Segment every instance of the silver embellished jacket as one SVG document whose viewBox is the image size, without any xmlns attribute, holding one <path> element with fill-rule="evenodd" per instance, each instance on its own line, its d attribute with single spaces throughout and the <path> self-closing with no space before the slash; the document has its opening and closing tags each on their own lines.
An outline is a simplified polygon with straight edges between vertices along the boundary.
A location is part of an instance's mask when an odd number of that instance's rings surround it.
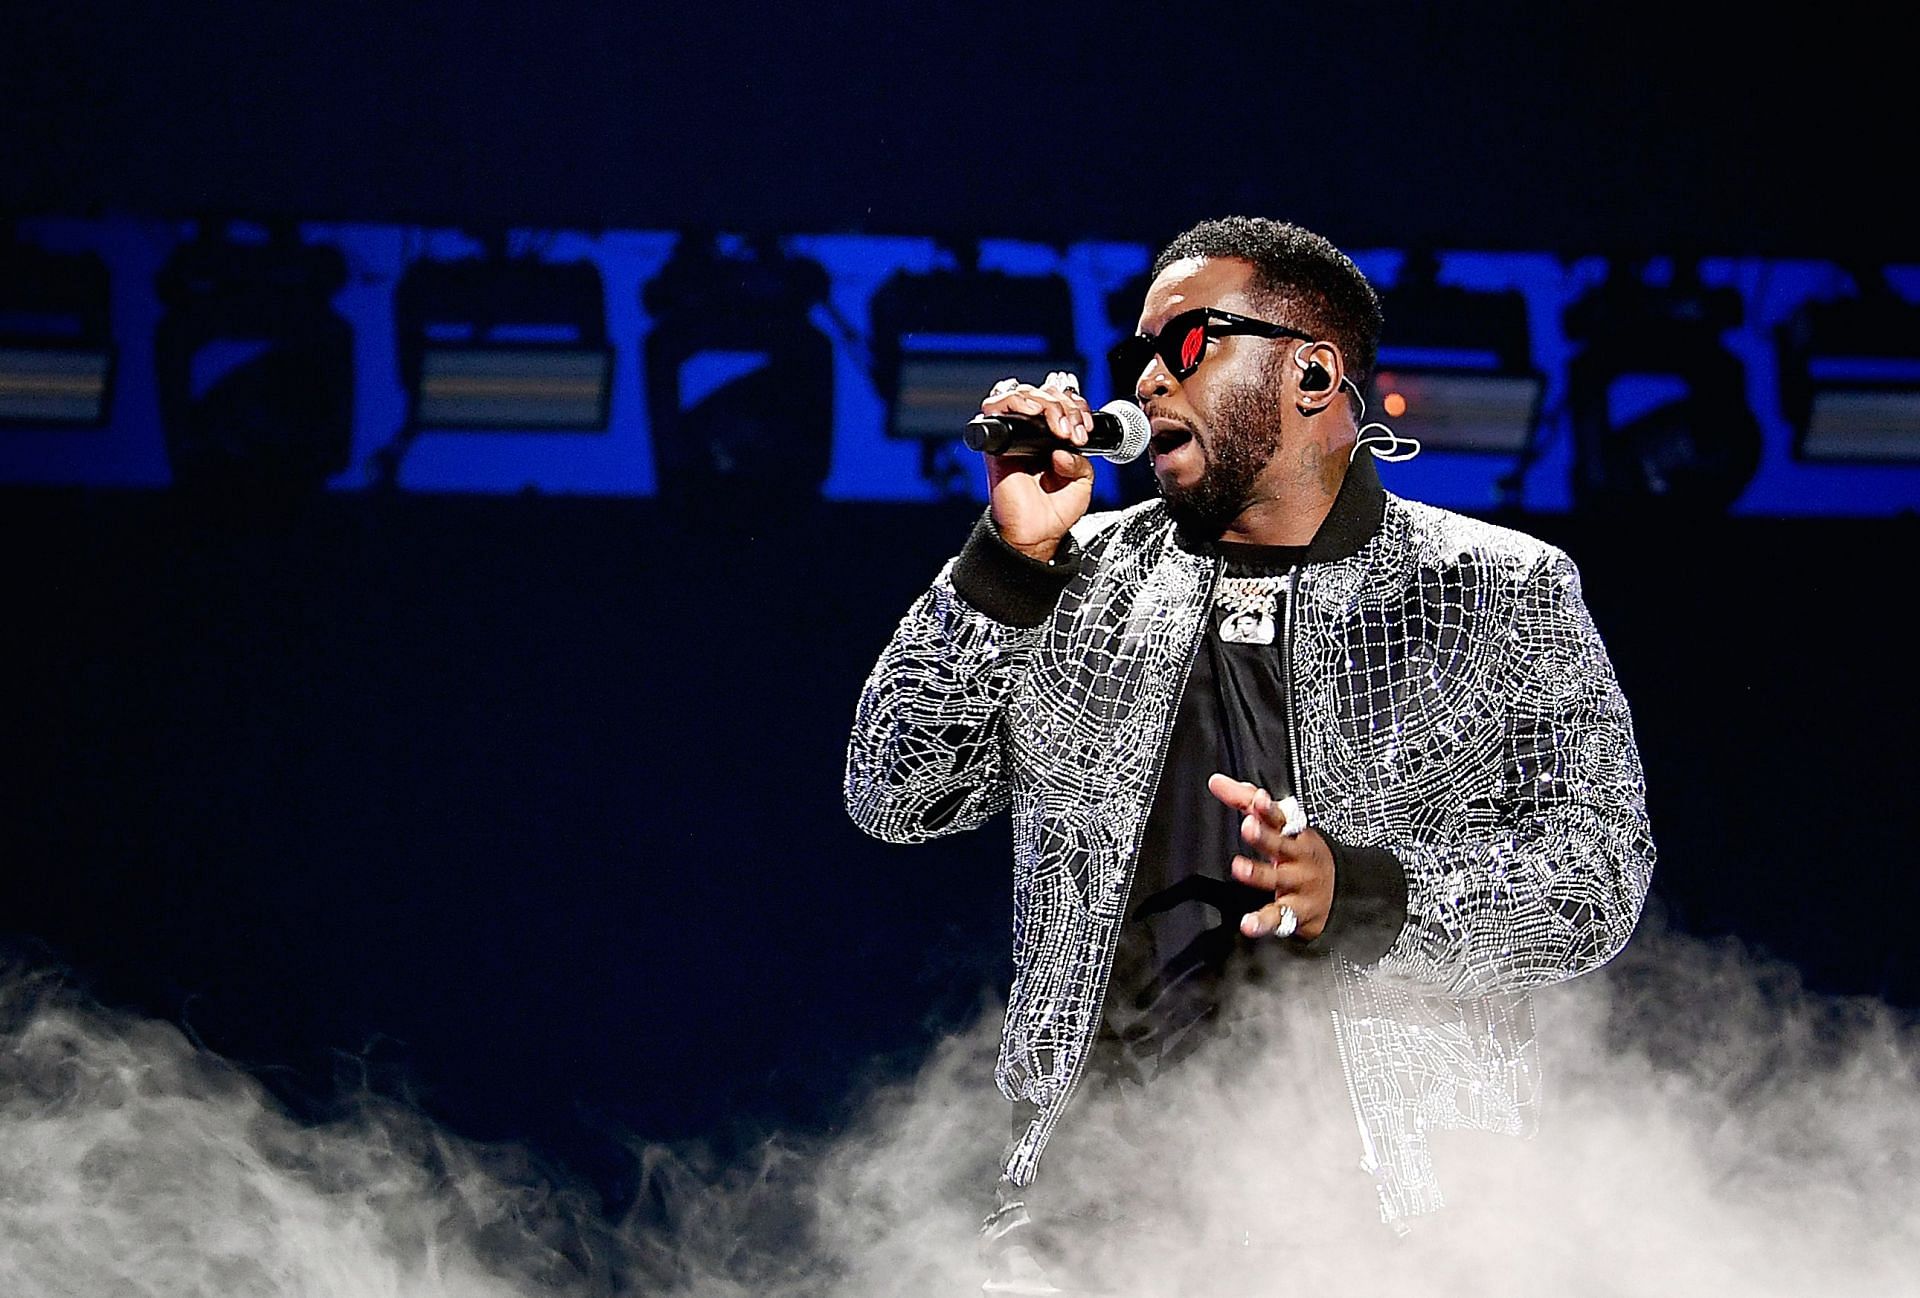
<svg viewBox="0 0 1920 1298">
<path fill-rule="evenodd" d="M 1518 1134 L 1531 1131 L 1539 1070 L 1527 989 L 1594 970 L 1622 948 L 1638 918 L 1654 859 L 1629 711 L 1566 554 L 1527 535 L 1386 494 L 1363 454 L 1282 599 L 1287 660 L 1296 789 L 1313 824 L 1344 844 L 1389 849 L 1407 873 L 1407 921 L 1385 956 L 1366 968 L 1332 955 L 1332 1021 L 1368 1168 L 1390 1222 L 1441 1205 L 1425 1139 L 1428 1128 L 1468 1127 Z M 844 792 L 851 817 L 871 835 L 902 844 L 969 829 L 1010 806 L 1014 841 L 1013 973 L 997 1070 L 1001 1091 L 1038 1112 L 1006 1156 L 1006 1177 L 1026 1185 L 1077 1083 L 1096 1031 L 1135 859 L 1190 663 L 1205 628 L 1219 561 L 1183 544 L 1158 501 L 1085 518 L 1073 529 L 1074 574 L 1037 627 L 1012 626 L 973 607 L 955 588 L 951 561 L 903 618 L 864 686 L 850 742 Z"/>
</svg>

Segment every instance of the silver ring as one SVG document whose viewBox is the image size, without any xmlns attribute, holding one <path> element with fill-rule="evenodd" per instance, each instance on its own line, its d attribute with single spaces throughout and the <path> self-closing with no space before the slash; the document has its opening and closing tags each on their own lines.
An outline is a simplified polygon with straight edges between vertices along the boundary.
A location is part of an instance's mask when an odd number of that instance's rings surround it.
<svg viewBox="0 0 1920 1298">
<path fill-rule="evenodd" d="M 1288 836 L 1296 836 L 1303 832 L 1307 826 L 1307 819 L 1302 805 L 1294 795 L 1289 794 L 1276 805 L 1283 818 L 1282 834 Z"/>
<path fill-rule="evenodd" d="M 1014 377 L 1007 377 L 994 384 L 989 393 L 989 397 L 997 397 L 1012 391 L 1020 385 L 1020 381 Z"/>
<path fill-rule="evenodd" d="M 1274 938 L 1286 938 L 1292 936 L 1298 929 L 1298 916 L 1291 907 L 1283 905 L 1279 922 L 1271 934 Z"/>
</svg>

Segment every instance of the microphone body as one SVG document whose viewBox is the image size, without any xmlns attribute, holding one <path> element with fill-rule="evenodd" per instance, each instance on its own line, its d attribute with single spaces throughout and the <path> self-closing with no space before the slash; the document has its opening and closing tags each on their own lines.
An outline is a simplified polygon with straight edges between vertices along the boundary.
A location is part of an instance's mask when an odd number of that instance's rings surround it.
<svg viewBox="0 0 1920 1298">
<path fill-rule="evenodd" d="M 966 425 L 963 436 L 968 448 L 989 455 L 1043 457 L 1060 448 L 1079 454 L 1100 456 L 1115 462 L 1127 462 L 1139 456 L 1151 439 L 1151 425 L 1144 413 L 1133 403 L 1117 399 L 1093 413 L 1093 427 L 1084 446 L 1077 446 L 1057 436 L 1042 418 L 1011 415 L 978 415 Z"/>
</svg>

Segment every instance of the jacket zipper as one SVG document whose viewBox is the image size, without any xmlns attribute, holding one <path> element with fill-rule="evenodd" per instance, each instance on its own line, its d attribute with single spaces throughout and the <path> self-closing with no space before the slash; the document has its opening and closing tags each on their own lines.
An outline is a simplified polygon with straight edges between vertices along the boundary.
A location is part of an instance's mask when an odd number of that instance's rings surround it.
<svg viewBox="0 0 1920 1298">
<path fill-rule="evenodd" d="M 1290 792 L 1305 810 L 1293 692 L 1294 609 L 1296 592 L 1302 568 L 1296 563 L 1288 572 L 1283 592 L 1281 643 L 1281 672 L 1283 723 L 1288 744 Z"/>
<path fill-rule="evenodd" d="M 1387 1202 L 1385 1186 L 1385 1170 L 1378 1157 L 1377 1151 L 1364 1117 L 1346 1044 L 1341 1034 L 1338 1009 L 1329 1011 L 1342 1073 L 1348 1090 L 1351 1108 L 1364 1152 L 1361 1168 L 1375 1182 L 1375 1190 L 1384 1208 Z M 1391 1223 L 1396 1234 L 1404 1236 L 1408 1232 L 1405 1224 L 1394 1218 Z"/>
<path fill-rule="evenodd" d="M 1146 827 L 1159 787 L 1172 731 L 1182 704 L 1194 661 L 1211 619 L 1212 598 L 1225 563 L 1224 558 L 1216 558 L 1200 603 L 1201 609 L 1196 632 L 1188 646 L 1175 694 L 1157 738 L 1155 763 L 1143 814 L 1137 827 L 1128 860 L 1125 892 L 1129 893 Z M 1083 1049 L 1058 1107 L 1053 1110 L 1055 1118 L 1064 1113 L 1083 1076 L 1100 1029 L 1096 1021 L 1094 1035 Z M 1111 975 L 1111 967 L 1117 953 L 1118 927 L 1113 940 L 1107 943 L 1095 1003 L 1098 1014 L 1104 1014 L 1104 1002 Z M 1123 913 L 1119 922 L 1125 924 Z"/>
</svg>

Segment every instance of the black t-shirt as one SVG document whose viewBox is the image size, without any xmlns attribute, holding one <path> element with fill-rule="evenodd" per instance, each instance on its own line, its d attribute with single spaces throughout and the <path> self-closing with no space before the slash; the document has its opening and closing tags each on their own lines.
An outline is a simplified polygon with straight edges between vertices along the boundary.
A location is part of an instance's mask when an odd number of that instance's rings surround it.
<svg viewBox="0 0 1920 1298">
<path fill-rule="evenodd" d="M 1241 851 L 1237 815 L 1210 795 L 1205 781 L 1215 771 L 1259 783 L 1277 797 L 1292 791 L 1283 706 L 1281 641 L 1277 593 L 1271 606 L 1272 644 L 1246 643 L 1243 623 L 1227 641 L 1219 634 L 1224 615 L 1215 607 L 1192 665 L 1147 820 L 1090 1070 L 1111 1080 L 1148 1079 L 1187 1054 L 1221 1022 L 1221 1000 L 1232 975 L 1259 976 L 1273 960 L 1337 952 L 1364 966 L 1383 956 L 1405 926 L 1407 895 L 1405 869 L 1385 847 L 1351 847 L 1321 832 L 1334 858 L 1334 901 L 1324 931 L 1311 942 L 1246 939 L 1237 928 L 1244 913 L 1272 901 L 1272 893 L 1238 884 L 1229 874 L 1230 861 Z M 1008 547 L 984 512 L 953 570 L 954 588 L 973 606 L 1014 627 L 1044 623 L 1079 564 L 1070 541 L 1055 562 L 1036 561 Z M 1379 522 L 1379 488 L 1369 466 L 1359 478 L 1350 473 L 1327 523 L 1311 547 L 1264 547 L 1214 543 L 1228 577 L 1273 578 L 1299 565 L 1308 551 L 1331 562 L 1353 551 Z"/>
<path fill-rule="evenodd" d="M 1242 916 L 1273 901 L 1273 891 L 1244 885 L 1231 877 L 1230 863 L 1245 847 L 1240 835 L 1241 815 L 1212 796 L 1206 781 L 1215 771 L 1260 785 L 1277 799 L 1292 791 L 1289 744 L 1285 726 L 1280 595 L 1264 602 L 1270 643 L 1251 642 L 1226 625 L 1233 615 L 1216 601 L 1191 666 L 1139 852 L 1106 998 L 1100 1051 L 1103 1068 L 1143 1078 L 1183 1057 L 1203 1040 L 1218 1012 L 1229 965 L 1252 954 L 1258 944 L 1238 931 Z M 1216 547 L 1227 560 L 1222 578 L 1281 577 L 1297 564 L 1307 547 L 1221 544 Z"/>
</svg>

